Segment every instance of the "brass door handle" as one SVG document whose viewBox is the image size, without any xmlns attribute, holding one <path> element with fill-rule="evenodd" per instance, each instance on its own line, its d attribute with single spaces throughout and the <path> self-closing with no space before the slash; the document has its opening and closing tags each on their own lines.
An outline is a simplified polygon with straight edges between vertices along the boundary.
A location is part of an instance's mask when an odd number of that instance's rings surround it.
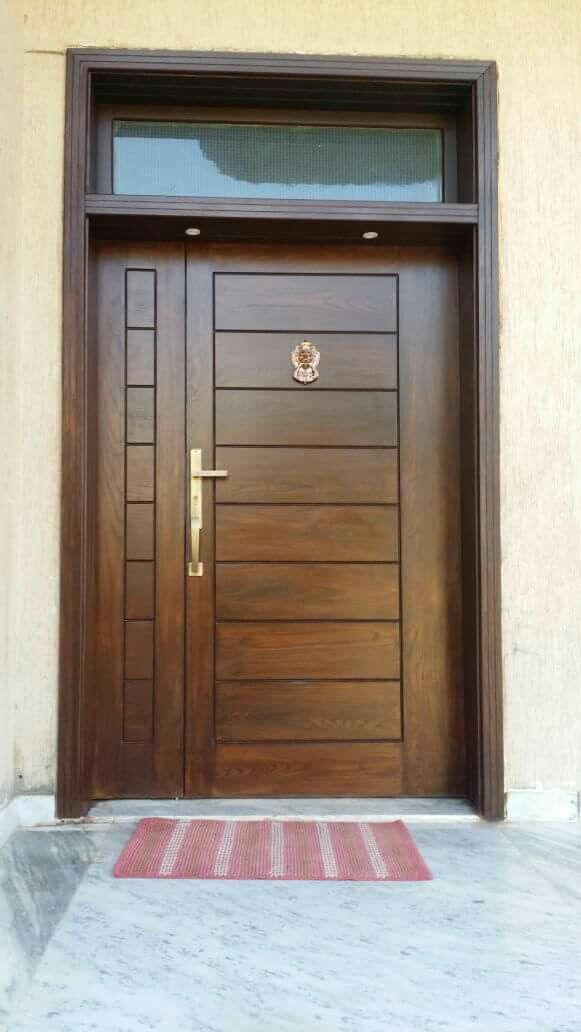
<svg viewBox="0 0 581 1032">
<path fill-rule="evenodd" d="M 203 577 L 203 563 L 199 561 L 200 551 L 200 535 L 202 528 L 202 508 L 203 494 L 202 486 L 204 477 L 219 478 L 228 476 L 228 470 L 202 470 L 202 454 L 200 449 L 192 449 L 190 453 L 190 560 L 188 564 L 188 576 L 195 577 Z"/>
</svg>

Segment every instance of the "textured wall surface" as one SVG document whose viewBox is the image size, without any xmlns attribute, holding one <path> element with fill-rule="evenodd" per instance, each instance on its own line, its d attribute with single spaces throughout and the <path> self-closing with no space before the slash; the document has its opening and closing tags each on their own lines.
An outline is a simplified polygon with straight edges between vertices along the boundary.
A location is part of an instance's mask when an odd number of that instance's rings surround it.
<svg viewBox="0 0 581 1032">
<path fill-rule="evenodd" d="M 21 213 L 22 60 L 21 18 L 16 18 L 14 8 L 0 5 L 0 213 L 1 217 L 0 248 L 0 806 L 12 794 L 14 773 L 14 734 L 15 632 L 13 601 L 18 590 L 15 550 L 17 530 L 21 451 L 15 431 L 18 425 L 18 403 L 19 381 L 17 377 L 20 351 L 20 322 L 19 318 Z"/>
<path fill-rule="evenodd" d="M 57 662 L 60 302 L 65 49 L 69 46 L 187 49 L 226 49 L 496 59 L 499 66 L 500 195 L 503 610 L 507 787 L 581 787 L 581 428 L 580 424 L 581 334 L 581 201 L 578 183 L 581 143 L 578 100 L 581 95 L 581 4 L 576 0 L 324 0 L 255 0 L 251 3 L 240 0 L 99 0 L 25 0 L 17 5 L 25 17 L 25 66 L 20 345 L 18 410 L 8 427 L 10 490 L 18 516 L 8 595 L 1 600 L 19 634 L 11 682 L 18 704 L 15 720 L 17 768 L 27 789 L 50 783 L 53 765 Z M 11 255 L 1 251 L 2 267 L 14 276 Z M 2 169 L 11 190 L 17 183 L 15 170 Z M 12 325 L 2 324 L 8 345 L 14 337 Z"/>
</svg>

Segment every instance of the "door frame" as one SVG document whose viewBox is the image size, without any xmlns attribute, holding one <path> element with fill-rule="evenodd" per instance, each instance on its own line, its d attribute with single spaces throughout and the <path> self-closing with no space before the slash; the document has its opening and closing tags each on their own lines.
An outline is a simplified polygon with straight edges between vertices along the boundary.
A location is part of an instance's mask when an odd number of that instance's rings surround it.
<svg viewBox="0 0 581 1032">
<path fill-rule="evenodd" d="M 215 240 L 242 239 L 360 240 L 362 227 L 388 227 L 393 242 L 453 242 L 460 255 L 462 370 L 465 443 L 461 469 L 465 487 L 463 514 L 465 589 L 465 651 L 470 655 L 467 673 L 469 796 L 479 813 L 487 819 L 504 818 L 500 569 L 498 252 L 497 231 L 497 75 L 495 62 L 259 54 L 162 52 L 73 49 L 67 52 L 65 151 L 63 307 L 60 634 L 57 806 L 58 817 L 82 817 L 89 804 L 83 788 L 83 714 L 91 663 L 94 547 L 94 518 L 92 502 L 94 424 L 90 401 L 94 371 L 91 325 L 89 239 L 92 232 L 123 234 L 162 232 L 172 239 L 183 239 L 184 228 L 195 219 Z M 401 109 L 434 111 L 461 104 L 458 124 L 463 154 L 459 203 L 359 203 L 125 197 L 95 194 L 92 152 L 99 91 L 123 91 L 136 82 L 149 98 L 163 79 L 167 91 L 198 90 L 207 106 L 233 99 L 242 81 L 249 94 L 268 96 L 271 108 L 314 90 L 337 109 L 377 104 L 378 90 Z"/>
</svg>

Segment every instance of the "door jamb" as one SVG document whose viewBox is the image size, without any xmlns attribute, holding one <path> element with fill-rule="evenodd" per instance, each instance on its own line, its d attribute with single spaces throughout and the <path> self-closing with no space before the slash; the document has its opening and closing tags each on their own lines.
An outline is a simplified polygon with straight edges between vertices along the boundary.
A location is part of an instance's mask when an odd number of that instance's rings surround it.
<svg viewBox="0 0 581 1032">
<path fill-rule="evenodd" d="M 420 215 L 415 205 L 386 205 L 376 216 L 384 221 L 435 223 L 446 221 L 474 223 L 475 271 L 473 315 L 476 343 L 474 427 L 476 480 L 474 498 L 476 626 L 474 745 L 476 752 L 472 796 L 480 815 L 492 820 L 504 817 L 504 794 L 500 601 L 499 389 L 497 195 L 497 74 L 494 62 L 299 56 L 294 55 L 118 51 L 74 49 L 67 52 L 65 151 L 62 399 L 61 571 L 57 812 L 59 817 L 82 817 L 88 806 L 83 790 L 82 715 L 90 665 L 92 540 L 89 505 L 91 474 L 89 405 L 92 371 L 87 329 L 88 235 L 91 204 L 86 187 L 89 181 L 88 137 L 91 125 L 93 78 L 135 73 L 154 77 L 158 74 L 256 77 L 276 88 L 282 77 L 371 84 L 422 83 L 426 89 L 456 82 L 470 87 L 473 113 L 477 219 L 473 205 L 466 205 L 466 217 L 457 211 L 462 206 L 424 205 Z M 329 204 L 319 218 L 339 218 Z M 359 218 L 370 218 L 369 208 L 362 207 Z M 356 206 L 351 206 L 350 219 L 357 218 Z M 307 217 L 316 218 L 314 205 Z"/>
</svg>

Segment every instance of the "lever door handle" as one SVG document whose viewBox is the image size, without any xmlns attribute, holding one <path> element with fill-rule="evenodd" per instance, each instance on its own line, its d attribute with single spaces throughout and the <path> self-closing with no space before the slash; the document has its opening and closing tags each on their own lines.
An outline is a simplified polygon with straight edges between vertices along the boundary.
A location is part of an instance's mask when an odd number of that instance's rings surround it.
<svg viewBox="0 0 581 1032">
<path fill-rule="evenodd" d="M 202 528 L 202 512 L 203 490 L 202 485 L 204 477 L 217 478 L 227 477 L 228 471 L 224 470 L 202 470 L 202 454 L 200 449 L 192 449 L 190 453 L 190 560 L 188 564 L 188 576 L 203 577 L 203 565 L 200 561 L 200 536 Z"/>
</svg>

